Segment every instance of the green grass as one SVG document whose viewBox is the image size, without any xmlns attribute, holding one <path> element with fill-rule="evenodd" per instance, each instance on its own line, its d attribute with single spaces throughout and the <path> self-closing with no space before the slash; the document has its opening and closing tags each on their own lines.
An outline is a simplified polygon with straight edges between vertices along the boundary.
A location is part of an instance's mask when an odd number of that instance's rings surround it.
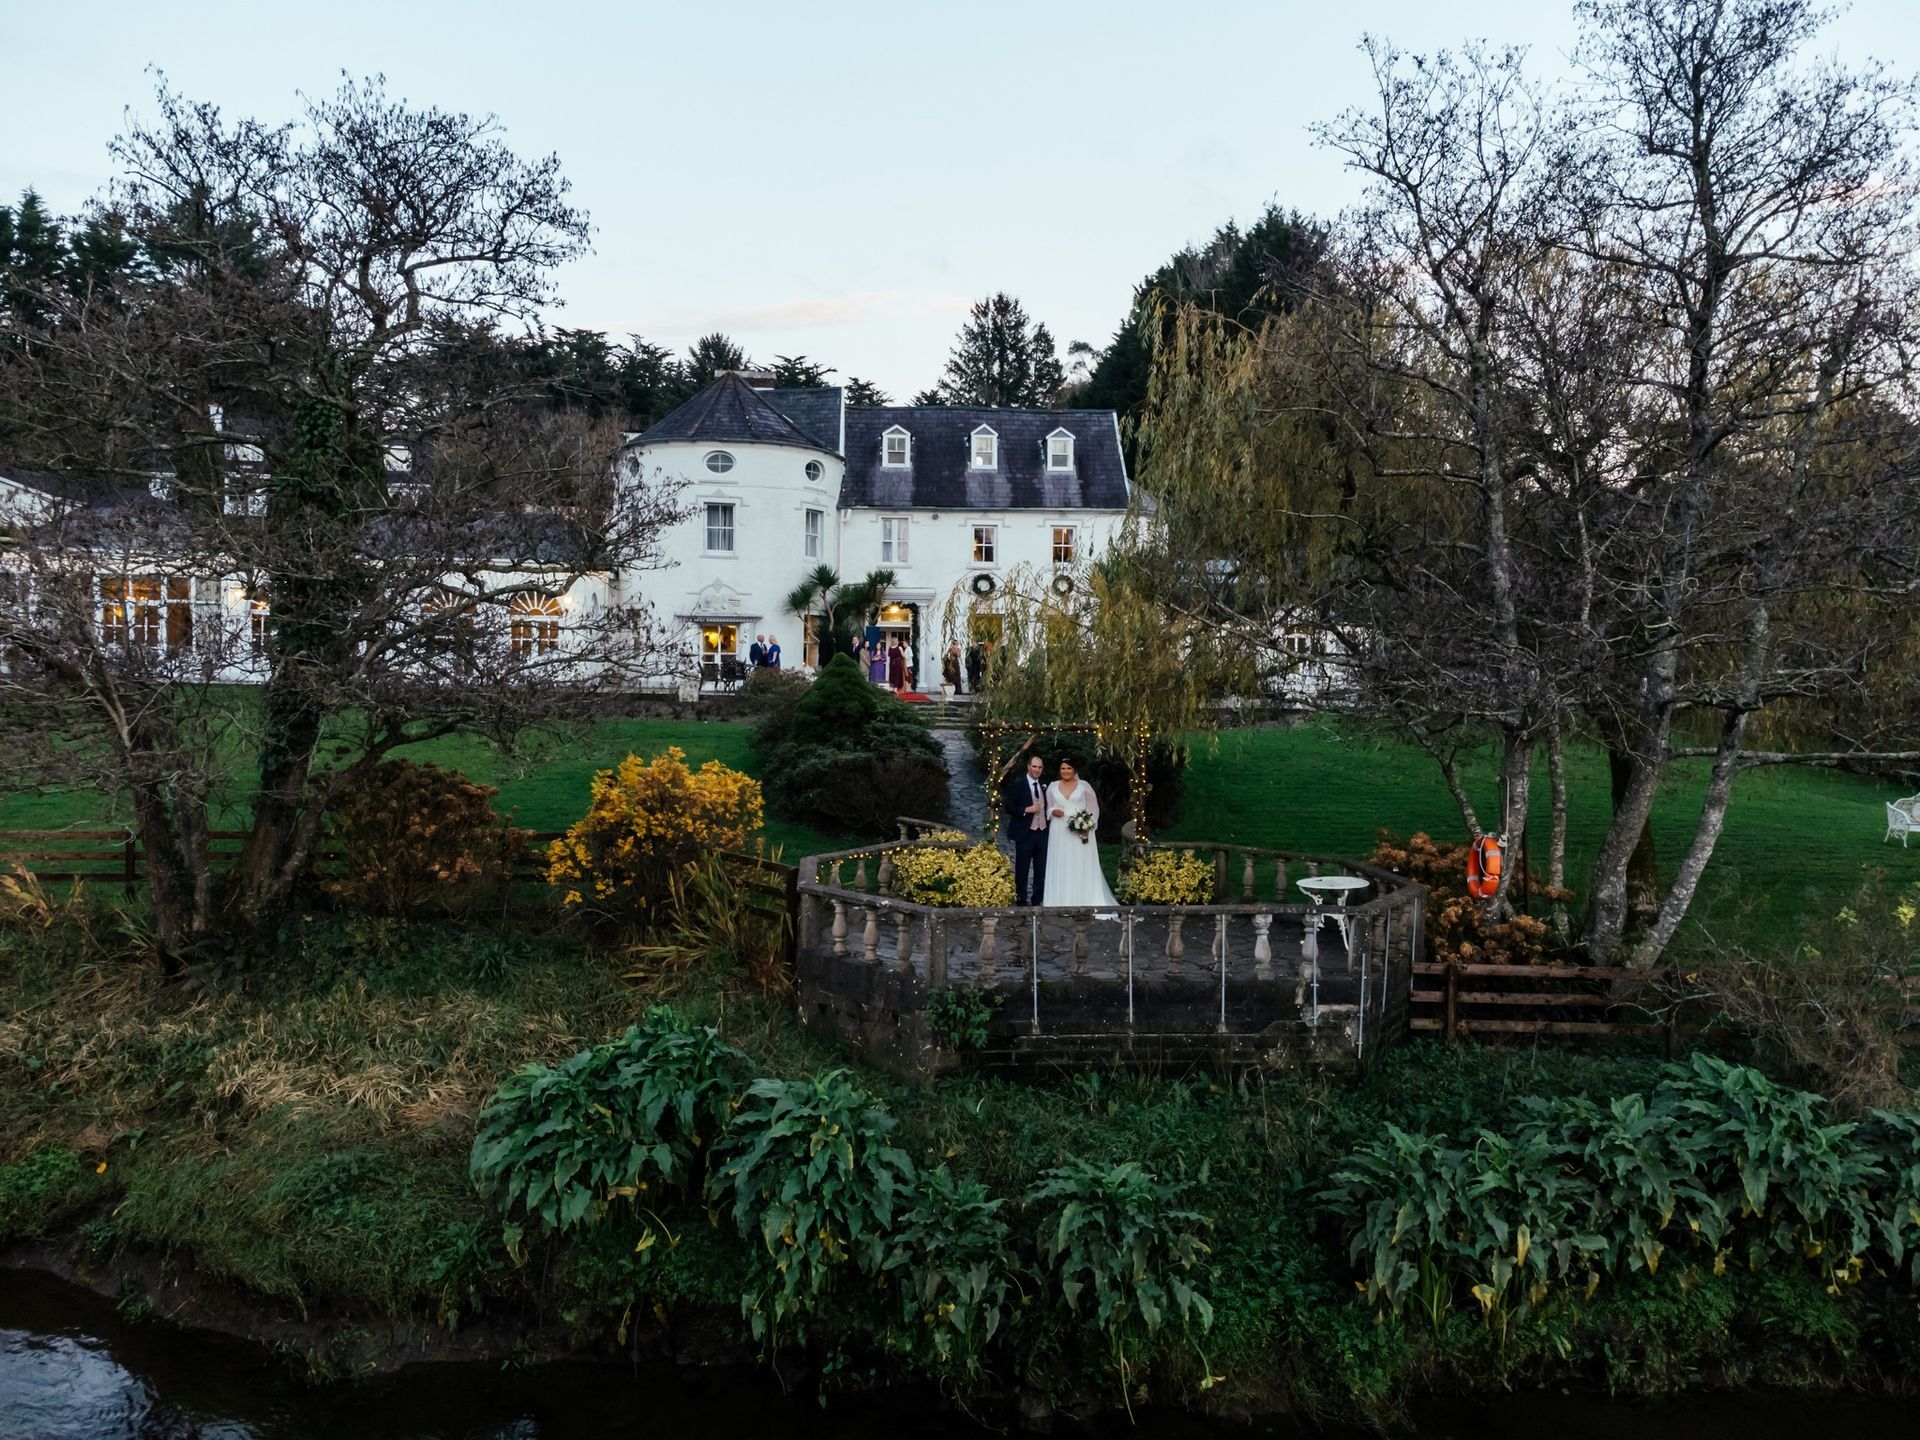
<svg viewBox="0 0 1920 1440">
<path fill-rule="evenodd" d="M 521 826 L 538 831 L 561 831 L 586 812 L 594 772 L 610 768 L 631 753 L 649 757 L 673 745 L 683 749 L 691 766 L 714 760 L 755 775 L 759 770 L 749 743 L 750 727 L 739 723 L 606 719 L 566 736 L 533 736 L 511 753 L 477 737 L 451 737 L 401 749 L 400 755 L 460 770 L 475 782 L 499 787 L 497 806 Z M 87 790 L 41 794 L 22 794 L 0 798 L 0 829 L 47 829 L 106 824 L 117 820 L 107 796 Z M 769 848 L 779 850 L 789 861 L 806 854 L 850 847 L 858 841 L 769 817 L 764 830 Z"/>
<path fill-rule="evenodd" d="M 1329 723 L 1287 729 L 1225 732 L 1213 744 L 1196 737 L 1180 822 L 1163 836 L 1362 857 L 1371 852 L 1382 827 L 1402 836 L 1423 830 L 1441 840 L 1465 840 L 1465 828 L 1431 758 L 1409 746 L 1344 732 Z M 1896 786 L 1826 770 L 1771 767 L 1741 777 L 1694 913 L 1696 919 L 1724 931 L 1755 937 L 1835 913 L 1875 869 L 1901 880 L 1920 880 L 1920 850 L 1884 844 L 1884 802 L 1897 796 Z M 1582 746 L 1568 752 L 1568 879 L 1579 894 L 1611 814 L 1604 756 Z M 1664 876 L 1670 876 L 1693 832 L 1706 779 L 1706 761 L 1677 763 L 1656 802 L 1653 831 Z M 1531 789 L 1532 868 L 1544 879 L 1550 800 L 1543 756 Z M 1467 762 L 1464 779 L 1484 821 L 1497 814 L 1498 772 L 1491 754 Z"/>
<path fill-rule="evenodd" d="M 1464 827 L 1431 759 L 1413 748 L 1317 723 L 1281 730 L 1229 731 L 1211 741 L 1196 736 L 1181 822 L 1164 836 L 1364 857 L 1383 826 L 1403 836 L 1422 829 L 1440 839 L 1464 838 Z M 1743 775 L 1694 915 L 1716 928 L 1747 937 L 1829 915 L 1851 898 L 1868 872 L 1881 868 L 1896 879 L 1920 879 L 1920 850 L 1882 844 L 1884 804 L 1896 787 L 1831 771 L 1776 766 Z M 606 719 L 564 736 L 538 736 L 511 754 L 477 738 L 451 738 L 409 748 L 403 753 L 459 770 L 500 790 L 498 804 L 521 825 L 539 831 L 561 830 L 585 811 L 593 774 L 632 753 L 647 756 L 676 744 L 696 766 L 710 758 L 757 775 L 747 725 L 719 722 Z M 1604 833 L 1609 811 L 1604 760 L 1597 750 L 1578 747 L 1569 752 L 1569 880 L 1578 893 Z M 1677 764 L 1655 807 L 1655 834 L 1662 866 L 1670 875 L 1692 833 L 1707 769 L 1704 760 Z M 51 828 L 109 819 L 104 798 L 87 792 L 0 798 L 0 829 Z M 769 818 L 766 839 L 788 859 L 852 845 L 855 840 Z M 1468 759 L 1465 779 L 1484 816 L 1492 816 L 1497 800 L 1497 772 L 1490 754 Z M 1544 878 L 1549 801 L 1543 758 L 1533 788 L 1533 869 Z"/>
</svg>

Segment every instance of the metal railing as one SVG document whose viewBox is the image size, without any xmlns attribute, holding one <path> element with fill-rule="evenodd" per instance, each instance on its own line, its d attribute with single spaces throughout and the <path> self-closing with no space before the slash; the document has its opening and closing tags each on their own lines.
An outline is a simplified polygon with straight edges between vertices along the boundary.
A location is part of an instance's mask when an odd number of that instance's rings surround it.
<svg viewBox="0 0 1920 1440">
<path fill-rule="evenodd" d="M 1163 847 L 1214 855 L 1217 887 L 1231 860 L 1238 862 L 1241 895 L 1224 903 L 1182 906 L 960 908 L 920 904 L 892 893 L 893 855 L 947 825 L 903 818 L 900 841 L 810 857 L 801 861 L 799 947 L 803 955 L 882 967 L 930 990 L 973 984 L 1005 992 L 1010 981 L 1024 990 L 1027 1029 L 1039 1034 L 1049 989 L 1059 992 L 1052 1002 L 1082 1030 L 1133 1030 L 1143 1022 L 1143 1005 L 1164 1020 L 1167 1003 L 1177 1002 L 1188 1019 L 1197 1019 L 1202 984 L 1215 1034 L 1245 1033 L 1291 1017 L 1314 1027 L 1334 1008 L 1354 1025 L 1356 1050 L 1385 1043 L 1403 1031 L 1426 889 L 1386 870 L 1337 857 L 1199 843 Z M 1364 875 L 1377 891 L 1371 899 L 1342 908 L 1285 897 L 1290 877 L 1336 873 Z M 1187 955 L 1189 941 L 1205 939 L 1207 960 L 1195 966 Z M 1235 1026 L 1236 991 L 1251 1025 Z M 1098 1003 L 1110 994 L 1115 1014 L 1106 1021 Z M 1273 899 L 1257 895 L 1270 868 Z"/>
</svg>

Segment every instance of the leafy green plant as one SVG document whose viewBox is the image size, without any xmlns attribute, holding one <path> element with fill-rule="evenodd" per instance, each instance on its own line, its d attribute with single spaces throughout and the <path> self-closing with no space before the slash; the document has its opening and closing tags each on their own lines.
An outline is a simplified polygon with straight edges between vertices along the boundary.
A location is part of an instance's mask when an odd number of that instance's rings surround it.
<svg viewBox="0 0 1920 1440">
<path fill-rule="evenodd" d="M 1012 1285 L 1005 1267 L 1009 1228 L 1000 1215 L 1002 1201 L 990 1198 L 985 1185 L 975 1180 L 955 1180 L 944 1164 L 920 1177 L 909 1202 L 896 1219 L 884 1268 L 897 1278 L 903 1323 L 916 1349 L 923 1341 L 932 1351 L 937 1367 L 955 1379 L 969 1380 L 978 1374 L 984 1349 L 1001 1329 Z"/>
<path fill-rule="evenodd" d="M 875 1276 L 885 1267 L 891 1222 L 916 1177 L 911 1157 L 890 1142 L 895 1120 L 842 1070 L 834 1070 L 809 1081 L 758 1080 L 747 1090 L 718 1152 L 708 1189 L 716 1202 L 731 1197 L 734 1222 L 741 1236 L 758 1242 L 759 1273 L 755 1287 L 741 1297 L 755 1339 L 775 1339 L 789 1323 L 800 1326 L 837 1275 L 849 1270 Z"/>
<path fill-rule="evenodd" d="M 691 1192 L 701 1176 L 700 1151 L 719 1132 L 738 1089 L 743 1057 L 709 1028 L 690 1025 L 665 1007 L 656 1007 L 620 1037 L 552 1065 L 527 1065 L 502 1086 L 482 1113 L 468 1169 L 476 1186 L 506 1217 L 502 1238 L 517 1261 L 524 1238 L 563 1234 L 591 1224 L 619 1199 L 643 1207 L 655 1186 L 670 1192 Z"/>
<path fill-rule="evenodd" d="M 1106 1343 L 1125 1397 L 1131 1389 L 1131 1356 L 1144 1337 L 1170 1324 L 1190 1337 L 1211 1327 L 1214 1309 L 1197 1285 L 1208 1274 L 1210 1249 L 1201 1235 L 1213 1225 L 1207 1217 L 1177 1204 L 1183 1186 L 1164 1182 L 1135 1162 L 1106 1166 L 1076 1156 L 1045 1171 L 1027 1193 L 1027 1204 L 1036 1216 L 1040 1261 L 1072 1313 L 1090 1322 Z"/>
<path fill-rule="evenodd" d="M 990 1022 L 1002 1003 L 1002 997 L 986 987 L 962 986 L 933 991 L 927 996 L 924 1005 L 924 1013 L 931 1038 L 942 1047 L 959 1051 L 979 1050 L 988 1043 Z"/>
<path fill-rule="evenodd" d="M 1502 1132 L 1480 1129 L 1464 1144 L 1393 1128 L 1353 1145 L 1320 1198 L 1348 1235 L 1350 1257 L 1365 1264 L 1364 1292 L 1375 1307 L 1397 1311 L 1412 1302 L 1437 1331 L 1464 1287 L 1498 1326 L 1542 1300 L 1556 1282 L 1578 1286 L 1589 1300 L 1606 1276 L 1659 1275 L 1666 1256 L 1683 1256 L 1682 1285 L 1700 1271 L 1725 1275 L 1729 1257 L 1741 1253 L 1750 1269 L 1779 1271 L 1783 1262 L 1813 1262 L 1821 1286 L 1836 1298 L 1877 1265 L 1920 1279 L 1912 1248 L 1920 1236 L 1920 1118 L 1876 1111 L 1864 1126 L 1830 1121 L 1821 1097 L 1780 1086 L 1754 1070 L 1700 1054 L 1669 1068 L 1650 1096 L 1628 1093 L 1603 1106 L 1583 1097 L 1523 1101 L 1520 1121 Z"/>
</svg>

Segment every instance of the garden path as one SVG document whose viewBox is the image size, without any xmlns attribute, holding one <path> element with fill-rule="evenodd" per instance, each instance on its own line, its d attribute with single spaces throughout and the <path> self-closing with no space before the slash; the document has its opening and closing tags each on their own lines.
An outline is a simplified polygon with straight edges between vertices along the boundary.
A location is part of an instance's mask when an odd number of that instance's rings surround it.
<svg viewBox="0 0 1920 1440">
<path fill-rule="evenodd" d="M 984 786 L 984 772 L 965 731 L 958 728 L 937 728 L 932 732 L 943 748 L 949 772 L 949 822 L 974 837 L 990 838 L 990 822 Z"/>
</svg>

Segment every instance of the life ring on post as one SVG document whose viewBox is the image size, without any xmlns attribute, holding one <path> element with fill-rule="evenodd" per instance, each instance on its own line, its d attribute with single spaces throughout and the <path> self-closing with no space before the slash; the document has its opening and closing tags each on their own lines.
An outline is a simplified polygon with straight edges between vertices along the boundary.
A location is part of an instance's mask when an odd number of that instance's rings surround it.
<svg viewBox="0 0 1920 1440">
<path fill-rule="evenodd" d="M 1477 899 L 1490 899 L 1498 893 L 1503 869 L 1502 847 L 1498 839 L 1490 835 L 1483 835 L 1474 839 L 1469 846 L 1466 864 L 1466 888 L 1470 896 Z"/>
</svg>

